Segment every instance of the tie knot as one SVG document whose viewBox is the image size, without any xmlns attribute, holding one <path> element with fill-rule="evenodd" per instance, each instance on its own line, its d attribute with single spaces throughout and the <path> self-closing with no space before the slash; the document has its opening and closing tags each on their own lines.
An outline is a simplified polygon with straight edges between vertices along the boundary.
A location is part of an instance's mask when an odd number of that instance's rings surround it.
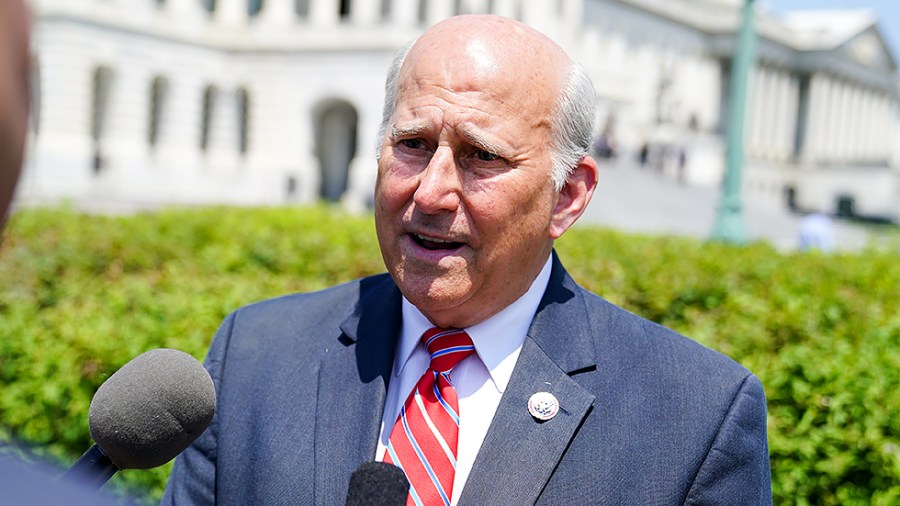
<svg viewBox="0 0 900 506">
<path fill-rule="evenodd" d="M 462 360 L 473 353 L 475 349 L 471 339 L 464 330 L 456 329 L 446 329 L 435 327 L 425 332 L 421 338 L 430 355 L 430 368 L 440 373 L 447 373 Z"/>
</svg>

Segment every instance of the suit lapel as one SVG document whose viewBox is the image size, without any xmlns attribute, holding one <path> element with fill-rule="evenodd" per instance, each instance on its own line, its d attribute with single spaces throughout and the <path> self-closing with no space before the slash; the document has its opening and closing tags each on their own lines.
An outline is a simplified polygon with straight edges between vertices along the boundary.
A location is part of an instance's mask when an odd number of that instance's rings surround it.
<svg viewBox="0 0 900 506">
<path fill-rule="evenodd" d="M 592 333 L 581 290 L 565 272 L 554 252 L 553 269 L 547 289 L 533 321 L 513 373 L 459 500 L 459 504 L 531 504 L 536 501 L 556 466 L 593 404 L 595 397 L 572 379 L 571 374 L 596 367 Z M 537 392 L 549 392 L 559 401 L 560 411 L 553 419 L 542 422 L 532 417 L 528 410 L 528 399 Z"/>
<path fill-rule="evenodd" d="M 345 497 L 350 476 L 360 464 L 374 459 L 384 405 L 386 389 L 393 363 L 394 351 L 399 334 L 401 317 L 399 292 L 388 276 L 363 279 L 356 310 L 341 326 L 343 334 L 327 352 L 319 371 L 315 440 L 316 503 L 332 503 Z"/>
</svg>

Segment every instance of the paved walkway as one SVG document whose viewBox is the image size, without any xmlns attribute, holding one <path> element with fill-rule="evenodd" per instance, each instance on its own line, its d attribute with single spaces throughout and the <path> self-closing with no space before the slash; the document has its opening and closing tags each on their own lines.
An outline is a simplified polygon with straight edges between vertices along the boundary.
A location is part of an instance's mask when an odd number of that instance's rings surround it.
<svg viewBox="0 0 900 506">
<path fill-rule="evenodd" d="M 579 223 L 597 225 L 621 230 L 652 234 L 689 236 L 708 239 L 713 229 L 720 196 L 718 188 L 680 185 L 669 177 L 624 161 L 614 162 L 602 161 L 599 186 L 590 205 Z M 767 241 L 781 251 L 795 250 L 798 245 L 798 226 L 802 216 L 785 211 L 778 211 L 749 202 L 744 199 L 744 216 L 748 234 L 751 240 Z M 835 225 L 836 246 L 840 250 L 857 250 L 868 244 L 870 240 L 869 233 L 864 227 L 839 221 Z"/>
</svg>

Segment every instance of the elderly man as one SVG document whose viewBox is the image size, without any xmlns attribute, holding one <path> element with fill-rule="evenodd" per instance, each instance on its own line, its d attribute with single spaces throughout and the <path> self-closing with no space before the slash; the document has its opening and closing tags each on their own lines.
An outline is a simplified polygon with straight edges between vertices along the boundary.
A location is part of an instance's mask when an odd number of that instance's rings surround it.
<svg viewBox="0 0 900 506">
<path fill-rule="evenodd" d="M 553 252 L 553 243 L 579 218 L 593 194 L 599 173 L 588 153 L 593 125 L 594 90 L 584 73 L 552 40 L 517 22 L 494 16 L 461 16 L 436 24 L 395 60 L 388 77 L 375 198 L 376 231 L 388 272 L 317 293 L 288 296 L 243 308 L 225 319 L 206 360 L 217 387 L 220 408 L 209 430 L 176 463 L 164 504 L 341 504 L 353 469 L 368 460 L 383 460 L 401 467 L 411 482 L 409 501 L 414 504 L 770 504 L 764 391 L 756 377 L 730 360 L 672 332 L 615 307 L 576 285 Z"/>
</svg>

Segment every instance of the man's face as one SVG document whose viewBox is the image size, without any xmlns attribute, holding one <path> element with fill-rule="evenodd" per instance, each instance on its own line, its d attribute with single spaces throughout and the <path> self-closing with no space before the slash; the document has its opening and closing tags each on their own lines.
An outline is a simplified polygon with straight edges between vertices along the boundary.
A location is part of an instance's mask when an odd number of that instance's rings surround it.
<svg viewBox="0 0 900 506">
<path fill-rule="evenodd" d="M 375 198 L 375 213 L 377 233 L 385 263 L 404 295 L 438 326 L 465 327 L 488 318 L 525 293 L 552 249 L 551 222 L 557 195 L 551 182 L 550 113 L 559 88 L 556 79 L 531 79 L 521 66 L 510 67 L 511 58 L 499 56 L 477 40 L 464 43 L 465 47 L 431 53 L 411 51 L 401 72 L 395 112 L 387 128 L 379 159 Z"/>
</svg>

